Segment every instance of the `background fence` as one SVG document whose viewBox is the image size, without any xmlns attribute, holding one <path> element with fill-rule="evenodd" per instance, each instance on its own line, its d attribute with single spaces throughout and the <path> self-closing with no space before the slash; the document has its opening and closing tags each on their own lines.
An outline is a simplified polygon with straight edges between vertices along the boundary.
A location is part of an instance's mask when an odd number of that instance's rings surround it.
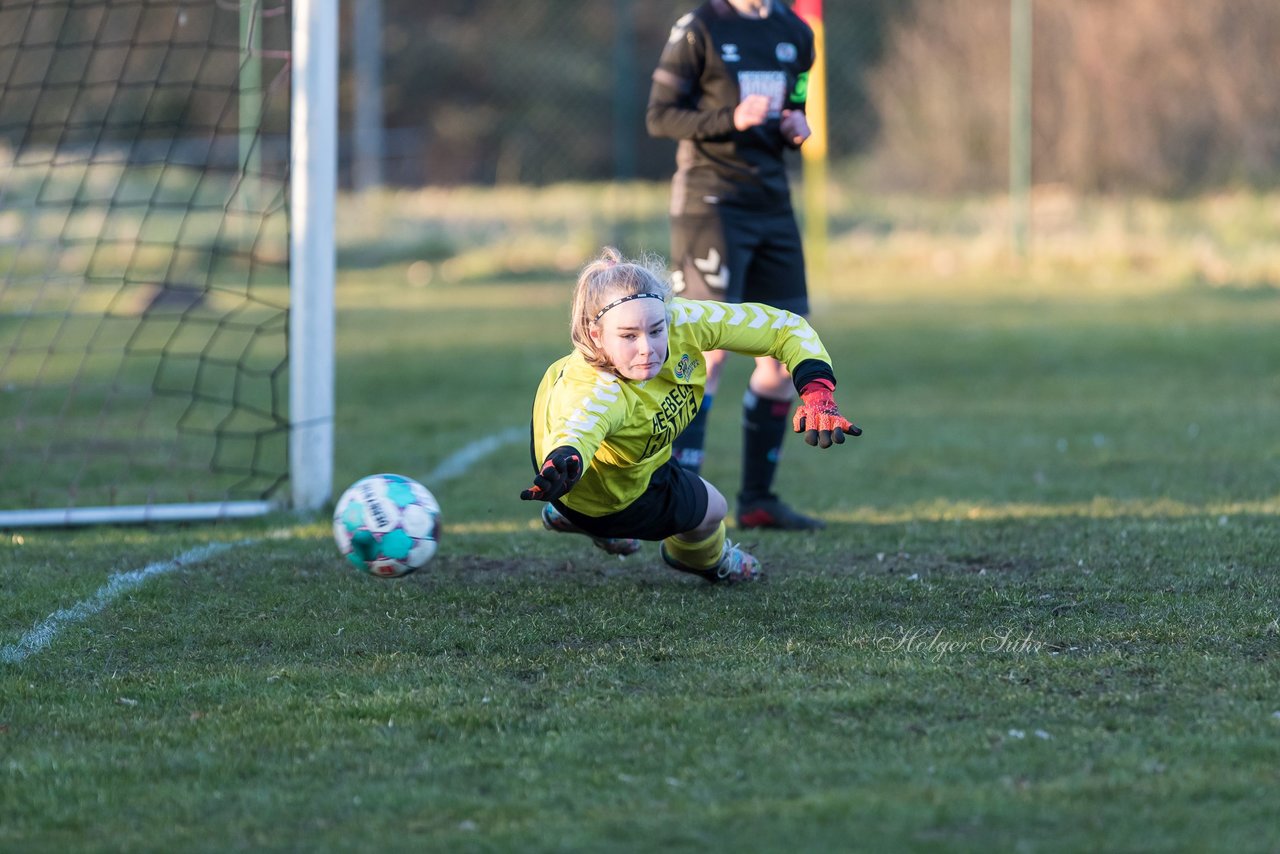
<svg viewBox="0 0 1280 854">
<path fill-rule="evenodd" d="M 693 5 L 689 0 L 349 0 L 343 4 L 342 117 L 343 183 L 352 184 L 355 140 L 378 161 L 374 182 L 405 187 L 667 178 L 672 168 L 673 142 L 648 138 L 643 119 L 651 73 L 673 22 Z M 1035 181 L 1088 190 L 1181 194 L 1224 186 L 1274 186 L 1280 173 L 1280 3 L 1271 0 L 1027 0 L 1034 12 L 1032 151 Z M 825 5 L 831 154 L 838 178 L 880 188 L 956 192 L 1002 188 L 1008 170 L 1011 4 L 1022 0 L 830 0 Z M 245 45 L 254 59 L 241 64 L 267 92 L 281 84 L 286 53 L 263 49 L 261 39 L 288 25 L 284 0 L 225 0 L 232 13 L 218 16 L 177 0 L 124 0 L 102 5 L 3 4 L 0 8 L 0 145 L 67 144 L 79 128 L 110 114 L 116 133 L 129 137 L 136 123 L 222 127 L 230 140 L 240 131 L 237 101 L 199 83 L 239 57 L 232 50 L 184 72 L 195 53 L 165 48 L 172 36 Z M 130 94 L 125 55 L 192 80 L 189 92 L 147 102 Z M 16 48 L 45 40 L 47 51 L 20 56 Z M 283 119 L 268 112 L 260 118 L 265 130 Z M 96 67 L 80 69 L 92 50 Z"/>
<path fill-rule="evenodd" d="M 383 96 L 387 124 L 385 178 L 395 184 L 504 183 L 549 183 L 559 181 L 666 177 L 672 166 L 672 143 L 648 138 L 643 124 L 650 77 L 674 21 L 693 6 L 686 0 L 548 0 L 515 4 L 500 2 L 418 4 L 391 0 L 383 7 Z M 865 96 L 865 72 L 876 55 L 893 3 L 876 0 L 855 4 L 832 4 L 830 26 L 838 27 L 841 61 L 833 71 L 832 90 L 841 107 L 837 120 L 838 153 L 854 154 L 872 137 L 874 119 Z M 354 3 L 347 8 L 346 34 L 353 34 L 364 7 Z M 343 90 L 349 115 L 354 113 L 356 94 L 350 85 Z M 348 64 L 355 66 L 355 39 L 346 42 Z"/>
<path fill-rule="evenodd" d="M 383 179 L 392 185 L 531 184 L 619 178 L 664 179 L 671 171 L 673 143 L 646 136 L 643 119 L 650 78 L 672 22 L 693 5 L 687 0 L 527 0 L 442 0 L 428 4 L 387 0 L 381 10 L 381 91 L 385 120 Z M 1085 190 L 1187 193 L 1225 185 L 1272 186 L 1280 173 L 1280 4 L 1268 0 L 1034 0 L 1033 151 L 1035 181 Z M 875 187 L 948 192 L 999 189 L 1007 182 L 1010 67 L 1010 0 L 830 0 L 825 4 L 831 152 L 839 176 Z M 353 2 L 344 9 L 344 128 L 352 127 L 355 111 L 355 32 L 370 6 Z M 344 144 L 344 180 L 350 181 L 351 144 Z"/>
</svg>

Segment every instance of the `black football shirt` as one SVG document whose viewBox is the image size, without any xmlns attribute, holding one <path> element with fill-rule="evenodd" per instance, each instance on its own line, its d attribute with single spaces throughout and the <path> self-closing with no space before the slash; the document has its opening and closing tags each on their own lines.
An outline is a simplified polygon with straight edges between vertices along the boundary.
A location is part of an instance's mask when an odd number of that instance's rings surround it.
<svg viewBox="0 0 1280 854">
<path fill-rule="evenodd" d="M 651 135 L 678 139 L 677 167 L 673 182 L 671 211 L 678 214 L 711 211 L 717 204 L 729 204 L 767 211 L 791 209 L 784 154 L 791 145 L 779 132 L 782 110 L 804 108 L 808 73 L 814 61 L 814 38 L 811 28 L 783 3 L 775 0 L 769 15 L 760 19 L 741 16 L 726 0 L 709 0 L 675 23 L 653 76 L 646 122 Z M 745 131 L 735 130 L 732 112 L 746 96 L 761 93 L 769 98 L 769 117 L 765 123 Z"/>
</svg>

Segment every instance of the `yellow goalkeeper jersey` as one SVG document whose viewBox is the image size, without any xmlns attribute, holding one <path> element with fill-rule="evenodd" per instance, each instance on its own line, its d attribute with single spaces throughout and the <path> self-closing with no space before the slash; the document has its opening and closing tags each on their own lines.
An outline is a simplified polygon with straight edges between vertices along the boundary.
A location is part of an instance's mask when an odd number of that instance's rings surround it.
<svg viewBox="0 0 1280 854">
<path fill-rule="evenodd" d="M 706 380 L 703 351 L 722 349 L 751 356 L 768 355 L 786 364 L 800 386 L 812 378 L 825 377 L 833 380 L 829 355 L 813 328 L 799 315 L 757 303 L 734 304 L 674 298 L 668 306 L 668 355 L 657 377 L 644 381 L 628 380 L 592 366 L 576 351 L 550 365 L 538 388 L 533 409 L 533 452 L 539 464 L 554 448 L 569 445 L 582 453 L 585 470 L 578 484 L 559 501 L 588 516 L 605 516 L 624 508 L 645 492 L 653 471 L 670 459 L 672 440 L 687 427 L 702 404 Z"/>
</svg>

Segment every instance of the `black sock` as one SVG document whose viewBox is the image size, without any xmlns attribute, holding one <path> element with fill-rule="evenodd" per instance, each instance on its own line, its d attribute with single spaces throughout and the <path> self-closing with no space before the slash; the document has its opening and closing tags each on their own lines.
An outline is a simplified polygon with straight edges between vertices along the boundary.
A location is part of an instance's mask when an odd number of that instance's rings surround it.
<svg viewBox="0 0 1280 854">
<path fill-rule="evenodd" d="M 771 496 L 771 490 L 787 425 L 787 420 L 790 410 L 790 401 L 771 400 L 759 397 L 748 389 L 743 400 L 743 438 L 742 487 L 739 497 L 740 504 Z"/>
<path fill-rule="evenodd" d="M 673 442 L 672 457 L 682 467 L 696 474 L 700 473 L 701 465 L 703 461 L 707 420 L 714 398 L 714 394 L 704 394 L 702 405 L 689 425 Z"/>
</svg>

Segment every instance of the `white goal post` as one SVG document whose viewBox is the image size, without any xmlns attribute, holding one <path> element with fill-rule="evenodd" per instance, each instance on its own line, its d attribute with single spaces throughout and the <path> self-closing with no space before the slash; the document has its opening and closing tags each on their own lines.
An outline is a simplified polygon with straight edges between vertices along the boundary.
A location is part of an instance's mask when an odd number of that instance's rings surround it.
<svg viewBox="0 0 1280 854">
<path fill-rule="evenodd" d="M 290 326 L 290 468 L 293 506 L 304 511 L 318 508 L 331 497 L 334 403 L 334 369 L 335 202 L 337 165 L 337 112 L 338 0 L 296 0 L 293 29 L 292 168 L 291 289 L 293 293 Z"/>
<path fill-rule="evenodd" d="M 0 8 L 0 528 L 243 518 L 286 508 L 314 512 L 331 498 L 334 397 L 334 219 L 337 165 L 338 0 L 7 0 Z"/>
</svg>

